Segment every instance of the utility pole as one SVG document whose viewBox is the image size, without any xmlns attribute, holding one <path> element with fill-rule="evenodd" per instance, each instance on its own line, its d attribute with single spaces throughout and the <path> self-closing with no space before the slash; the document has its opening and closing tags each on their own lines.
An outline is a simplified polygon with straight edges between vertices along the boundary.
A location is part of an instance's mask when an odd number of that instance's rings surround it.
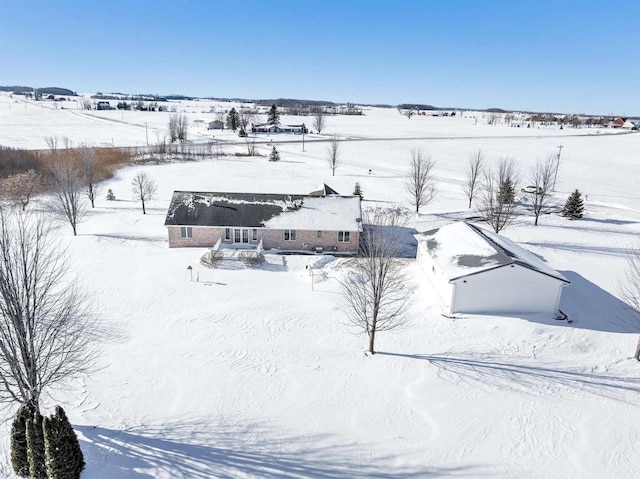
<svg viewBox="0 0 640 479">
<path fill-rule="evenodd" d="M 305 152 L 304 138 L 305 132 L 306 127 L 304 123 L 302 125 L 302 151 Z"/>
<path fill-rule="evenodd" d="M 146 140 L 147 147 L 149 146 L 148 133 L 148 127 L 147 122 L 145 122 L 145 126 Z"/>
<path fill-rule="evenodd" d="M 561 145 L 558 145 L 558 153 L 556 159 L 556 165 L 554 174 L 553 191 L 555 191 L 557 176 L 559 168 L 560 162 L 561 152 L 563 147 L 562 143 Z"/>
</svg>

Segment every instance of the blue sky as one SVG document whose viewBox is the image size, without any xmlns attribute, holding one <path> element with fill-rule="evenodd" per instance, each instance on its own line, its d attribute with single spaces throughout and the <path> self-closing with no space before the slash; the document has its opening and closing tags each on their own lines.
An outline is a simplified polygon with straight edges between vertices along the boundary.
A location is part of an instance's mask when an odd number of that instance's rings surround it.
<svg viewBox="0 0 640 479">
<path fill-rule="evenodd" d="M 417 103 L 474 108 L 498 107 L 525 110 L 626 115 L 640 115 L 640 1 L 547 0 L 357 1 L 344 0 L 140 1 L 0 1 L 0 85 L 60 86 L 79 91 L 93 91 L 254 98 L 299 98 L 362 103 Z"/>
</svg>

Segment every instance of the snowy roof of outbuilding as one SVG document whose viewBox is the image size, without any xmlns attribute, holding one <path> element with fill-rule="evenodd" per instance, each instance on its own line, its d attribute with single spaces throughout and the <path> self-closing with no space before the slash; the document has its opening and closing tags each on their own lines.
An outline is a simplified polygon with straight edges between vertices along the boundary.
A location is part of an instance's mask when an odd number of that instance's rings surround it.
<svg viewBox="0 0 640 479">
<path fill-rule="evenodd" d="M 454 280 L 489 270 L 509 265 L 516 264 L 525 267 L 567 283 L 570 283 L 563 275 L 543 262 L 533 254 L 514 243 L 505 237 L 475 225 L 462 222 L 457 222 L 438 229 L 415 235 L 419 243 L 425 248 L 436 263 L 450 280 Z"/>
<path fill-rule="evenodd" d="M 322 196 L 335 195 L 339 195 L 339 193 L 332 188 L 326 184 L 323 183 L 314 190 L 308 194 L 310 195 L 308 196 Z"/>
<path fill-rule="evenodd" d="M 165 221 L 165 226 L 195 226 L 238 227 L 307 230 L 342 231 L 362 231 L 360 198 L 356 196 L 321 196 L 245 193 L 196 192 L 175 191 Z"/>
</svg>

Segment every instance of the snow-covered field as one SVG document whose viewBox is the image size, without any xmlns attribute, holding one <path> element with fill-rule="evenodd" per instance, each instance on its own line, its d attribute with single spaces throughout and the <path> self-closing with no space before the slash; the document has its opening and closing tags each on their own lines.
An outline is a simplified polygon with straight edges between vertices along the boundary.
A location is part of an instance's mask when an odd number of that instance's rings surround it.
<svg viewBox="0 0 640 479">
<path fill-rule="evenodd" d="M 231 157 L 123 169 L 103 186 L 114 191 L 118 201 L 98 200 L 73 238 L 70 226 L 59 222 L 59 238 L 69 248 L 71 267 L 86 288 L 108 333 L 98 370 L 88 379 L 54 395 L 44 406 L 62 403 L 80 436 L 87 463 L 83 478 L 209 478 L 213 477 L 360 478 L 380 477 L 631 478 L 639 471 L 640 365 L 630 358 L 638 337 L 618 320 L 624 306 L 615 295 L 627 249 L 640 235 L 640 134 L 607 135 L 605 130 L 529 129 L 487 126 L 470 118 L 403 117 L 394 109 L 368 109 L 362 117 L 330 117 L 323 136 L 311 135 L 304 149 L 289 136 L 270 136 L 283 157 L 277 164 L 264 157 Z M 575 187 L 587 195 L 585 219 L 570 222 L 555 214 L 543 215 L 537 228 L 527 215 L 503 233 L 541 258 L 573 282 L 564 291 L 560 307 L 574 320 L 570 323 L 539 317 L 466 317 L 451 319 L 440 316 L 437 297 L 411 259 L 406 260 L 412 303 L 406 329 L 377 336 L 377 356 L 365 356 L 366 338 L 347 327 L 336 278 L 345 271 L 344 260 L 328 257 L 267 255 L 267 263 L 254 270 L 230 263 L 209 271 L 198 264 L 204 249 L 169 249 L 164 219 L 173 190 L 307 193 L 323 182 L 348 195 L 359 181 L 368 207 L 390 202 L 409 203 L 403 187 L 411 147 L 420 147 L 437 159 L 438 197 L 417 216 L 410 214 L 410 226 L 421 232 L 471 215 L 460 187 L 467 155 L 480 148 L 490 162 L 513 156 L 525 175 L 536 160 L 556 153 L 563 145 L 555 203 L 561 205 Z M 45 149 L 46 136 L 66 136 L 75 144 L 145 145 L 145 126 L 164 135 L 169 113 L 94 112 L 49 109 L 0 95 L 0 145 Z M 130 194 L 131 178 L 142 167 L 160 184 L 146 216 Z M 325 133 L 359 140 L 341 142 L 341 164 L 333 178 L 326 159 Z M 7 458 L 9 421 L 2 426 L 2 449 Z M 238 141 L 230 132 L 216 133 L 216 140 L 225 141 Z M 210 117 L 203 113 L 182 106 L 191 119 Z M 307 266 L 315 269 L 313 289 Z M 300 124 L 300 116 L 282 120 Z M 186 266 L 194 267 L 192 282 Z M 258 145 L 264 154 L 271 145 Z"/>
</svg>

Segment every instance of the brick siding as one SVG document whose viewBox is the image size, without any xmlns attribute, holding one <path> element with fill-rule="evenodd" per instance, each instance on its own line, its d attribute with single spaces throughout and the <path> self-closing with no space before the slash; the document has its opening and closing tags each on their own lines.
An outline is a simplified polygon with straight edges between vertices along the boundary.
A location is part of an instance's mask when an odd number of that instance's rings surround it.
<svg viewBox="0 0 640 479">
<path fill-rule="evenodd" d="M 354 253 L 358 251 L 360 233 L 356 231 L 350 231 L 350 241 L 346 243 L 338 243 L 338 231 L 322 231 L 322 238 L 317 238 L 317 231 L 296 230 L 296 241 L 284 241 L 284 230 L 257 229 L 258 238 L 256 242 L 252 240 L 252 228 L 249 228 L 249 234 L 250 244 L 257 244 L 261 239 L 265 250 L 274 248 L 284 250 L 306 250 L 313 251 L 317 247 L 322 247 L 325 251 L 348 252 Z M 213 227 L 192 227 L 193 239 L 180 238 L 180 226 L 168 226 L 169 247 L 211 247 L 221 238 L 224 243 L 225 228 Z"/>
</svg>

